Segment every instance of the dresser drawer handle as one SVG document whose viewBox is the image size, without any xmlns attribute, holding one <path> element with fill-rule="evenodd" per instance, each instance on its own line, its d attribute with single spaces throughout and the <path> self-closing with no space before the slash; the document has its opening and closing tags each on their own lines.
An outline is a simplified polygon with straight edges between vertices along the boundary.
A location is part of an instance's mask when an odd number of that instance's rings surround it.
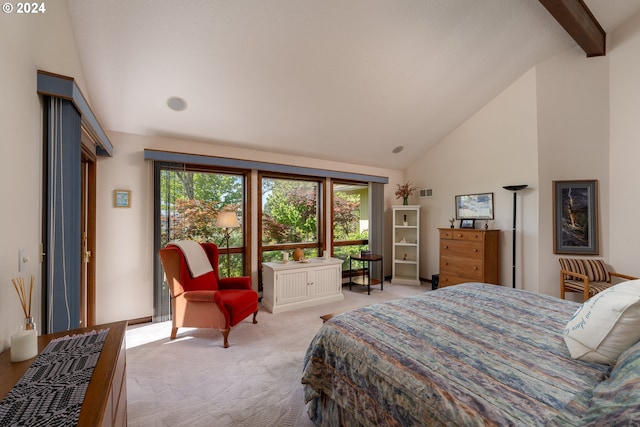
<svg viewBox="0 0 640 427">
<path fill-rule="evenodd" d="M 446 245 L 445 244 L 444 249 L 448 249 L 450 248 Z"/>
<path fill-rule="evenodd" d="M 475 251 L 477 254 L 478 250 L 479 249 L 474 249 L 474 253 Z"/>
<path fill-rule="evenodd" d="M 460 233 L 459 232 L 458 237 L 462 237 L 463 235 L 464 234 Z"/>
</svg>

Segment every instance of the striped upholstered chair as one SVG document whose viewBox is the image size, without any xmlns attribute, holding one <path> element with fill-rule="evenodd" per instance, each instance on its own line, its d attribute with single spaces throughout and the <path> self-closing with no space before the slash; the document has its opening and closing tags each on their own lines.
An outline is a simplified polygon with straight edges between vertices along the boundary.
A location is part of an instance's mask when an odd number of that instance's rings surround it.
<svg viewBox="0 0 640 427">
<path fill-rule="evenodd" d="M 583 293 L 585 301 L 596 294 L 603 291 L 612 286 L 612 277 L 629 280 L 636 279 L 636 277 L 609 271 L 605 263 L 602 259 L 589 259 L 559 258 L 561 269 L 560 273 L 561 289 L 561 298 L 565 298 L 565 292 L 578 292 Z"/>
</svg>

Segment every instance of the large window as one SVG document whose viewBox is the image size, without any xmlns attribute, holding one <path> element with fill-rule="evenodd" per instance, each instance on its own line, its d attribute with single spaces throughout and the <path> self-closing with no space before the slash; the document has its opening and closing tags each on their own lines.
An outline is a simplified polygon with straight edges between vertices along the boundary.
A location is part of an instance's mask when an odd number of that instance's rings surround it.
<svg viewBox="0 0 640 427">
<path fill-rule="evenodd" d="M 322 247 L 322 220 L 321 197 L 322 181 L 310 179 L 293 179 L 285 177 L 262 175 L 261 180 L 261 240 L 260 248 L 261 262 L 281 260 L 283 251 L 291 252 L 298 247 L 304 251 L 306 257 L 315 257 L 319 255 Z"/>
<path fill-rule="evenodd" d="M 384 185 L 388 180 L 382 177 L 260 162 L 145 149 L 145 159 L 154 161 L 154 228 L 155 254 L 171 240 L 184 239 L 213 242 L 219 245 L 221 252 L 219 272 L 223 277 L 227 275 L 227 253 L 231 261 L 230 276 L 253 274 L 251 257 L 257 254 L 258 272 L 262 262 L 281 260 L 283 252 L 291 253 L 298 248 L 302 249 L 307 257 L 318 257 L 328 246 L 327 238 L 332 242 L 333 255 L 344 259 L 348 269 L 348 255 L 367 249 L 379 253 L 383 252 Z M 170 299 L 159 257 L 155 261 L 154 322 L 170 319 Z M 231 230 L 230 247 L 228 253 L 224 238 L 225 230 L 215 226 L 219 212 L 228 206 L 235 211 L 241 226 Z M 250 175 L 257 173 L 257 185 L 252 189 Z M 251 209 L 251 201 L 257 204 L 257 212 Z M 258 229 L 252 232 L 254 224 Z"/>
<path fill-rule="evenodd" d="M 368 185 L 361 183 L 333 182 L 332 227 L 333 255 L 344 260 L 343 269 L 348 269 L 348 256 L 369 248 L 368 244 L 370 223 L 369 216 L 369 198 Z"/>
<path fill-rule="evenodd" d="M 156 163 L 156 231 L 159 248 L 174 240 L 191 240 L 216 243 L 220 249 L 220 256 L 218 269 L 220 277 L 246 275 L 249 270 L 245 248 L 245 229 L 244 224 L 246 176 L 240 172 L 230 172 L 176 164 Z M 216 221 L 219 212 L 225 208 L 232 209 L 236 214 L 241 226 L 230 230 L 229 246 L 230 274 L 227 273 L 227 253 L 225 235 L 225 229 L 217 228 Z M 164 274 L 159 274 L 156 280 L 156 312 L 154 316 L 158 319 L 168 315 L 169 297 L 167 285 L 164 281 Z"/>
<path fill-rule="evenodd" d="M 200 170 L 193 170 L 177 167 L 165 166 L 160 172 L 160 247 L 174 240 L 194 240 L 200 242 L 211 242 L 219 244 L 221 255 L 226 254 L 225 229 L 216 228 L 216 220 L 219 212 L 226 207 L 235 211 L 240 223 L 243 224 L 244 192 L 244 175 Z M 231 275 L 236 276 L 244 274 L 243 252 L 244 240 L 243 227 L 231 230 L 229 242 L 231 257 Z M 226 276 L 226 267 L 219 270 L 221 276 Z M 226 265 L 226 261 L 222 255 L 220 263 Z"/>
</svg>

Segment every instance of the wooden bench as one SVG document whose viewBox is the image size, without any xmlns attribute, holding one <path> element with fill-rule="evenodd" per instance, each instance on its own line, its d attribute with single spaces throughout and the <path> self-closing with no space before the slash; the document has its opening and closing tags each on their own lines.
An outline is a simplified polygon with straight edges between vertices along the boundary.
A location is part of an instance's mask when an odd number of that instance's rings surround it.
<svg viewBox="0 0 640 427">
<path fill-rule="evenodd" d="M 334 317 L 335 314 L 331 313 L 320 316 L 320 317 L 323 321 L 323 323 L 327 321 L 333 317 Z"/>
</svg>

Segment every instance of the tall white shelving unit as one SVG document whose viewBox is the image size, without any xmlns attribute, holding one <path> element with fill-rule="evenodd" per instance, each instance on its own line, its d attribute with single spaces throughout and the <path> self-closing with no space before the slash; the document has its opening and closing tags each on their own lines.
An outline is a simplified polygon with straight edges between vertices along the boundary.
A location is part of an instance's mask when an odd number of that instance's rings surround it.
<svg viewBox="0 0 640 427">
<path fill-rule="evenodd" d="M 420 285 L 419 272 L 420 207 L 422 206 L 417 205 L 401 205 L 397 206 L 392 206 L 393 216 L 393 239 L 392 284 Z"/>
</svg>

